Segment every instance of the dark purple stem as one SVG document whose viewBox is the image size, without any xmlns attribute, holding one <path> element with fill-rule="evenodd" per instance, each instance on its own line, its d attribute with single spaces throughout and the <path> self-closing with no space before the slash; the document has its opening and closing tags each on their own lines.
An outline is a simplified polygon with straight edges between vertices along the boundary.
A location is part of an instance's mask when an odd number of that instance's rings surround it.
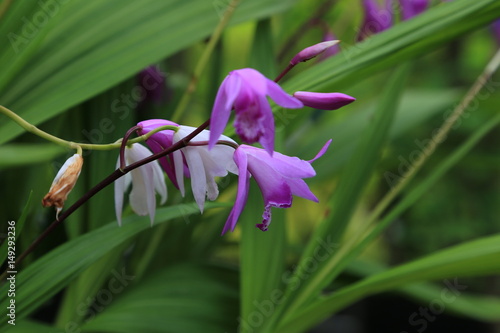
<svg viewBox="0 0 500 333">
<path fill-rule="evenodd" d="M 122 142 L 120 148 L 119 156 L 120 160 L 120 170 L 124 170 L 126 166 L 125 158 L 124 153 L 129 137 L 133 134 L 133 132 L 142 128 L 139 126 L 134 126 L 128 130 L 122 140 Z"/>
<path fill-rule="evenodd" d="M 289 63 L 287 67 L 274 79 L 274 83 L 275 81 L 276 83 L 282 79 L 295 65 L 290 63 Z"/>
</svg>

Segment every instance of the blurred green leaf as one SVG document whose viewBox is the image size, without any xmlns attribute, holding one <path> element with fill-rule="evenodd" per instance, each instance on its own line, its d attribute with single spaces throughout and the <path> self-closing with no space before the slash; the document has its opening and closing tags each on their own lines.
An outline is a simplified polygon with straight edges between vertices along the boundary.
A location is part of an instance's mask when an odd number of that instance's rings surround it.
<svg viewBox="0 0 500 333">
<path fill-rule="evenodd" d="M 389 81 L 385 92 L 378 104 L 371 124 L 361 137 L 355 152 L 346 167 L 330 203 L 331 215 L 317 227 L 311 239 L 312 239 L 302 257 L 294 276 L 308 276 L 303 282 L 301 288 L 296 291 L 296 295 L 292 295 L 290 306 L 288 313 L 292 312 L 318 296 L 324 287 L 330 283 L 332 274 L 331 255 L 322 261 L 316 260 L 318 266 L 311 274 L 307 273 L 309 263 L 317 254 L 318 242 L 328 243 L 331 247 L 339 242 L 377 163 L 382 150 L 386 142 L 399 102 L 404 86 L 404 82 L 409 71 L 409 66 L 403 66 L 396 71 Z M 330 254 L 334 249 L 323 249 Z"/>
<path fill-rule="evenodd" d="M 316 324 L 338 310 L 343 308 L 361 298 L 377 293 L 398 288 L 414 282 L 445 279 L 444 284 L 450 289 L 460 292 L 464 291 L 464 286 L 458 281 L 457 276 L 477 276 L 500 273 L 500 234 L 461 244 L 444 250 L 443 250 L 420 259 L 388 270 L 382 273 L 376 274 L 342 289 L 336 291 L 331 295 L 322 298 L 311 305 L 301 310 L 282 324 L 276 332 L 302 332 L 306 329 Z"/>
<path fill-rule="evenodd" d="M 117 222 L 112 222 L 100 228 L 87 233 L 58 247 L 19 272 L 16 277 L 16 318 L 20 319 L 27 315 L 64 287 L 77 276 L 93 263 L 101 258 L 114 248 L 142 231 L 151 227 L 148 217 L 140 217 L 133 215 L 124 219 L 122 227 L 118 227 Z M 184 204 L 156 210 L 155 227 L 172 219 L 199 212 L 197 204 Z M 225 206 L 225 204 L 207 203 L 206 209 Z M 6 308 L 10 299 L 4 298 L 0 301 L 0 307 Z M 5 327 L 8 317 L 4 316 L 0 320 L 0 327 Z M 6 295 L 8 287 L 6 284 L 0 287 L 0 292 Z"/>
<path fill-rule="evenodd" d="M 32 38 L 25 38 L 28 43 L 14 47 L 7 41 L 0 55 L 0 103 L 7 106 L 31 123 L 36 125 L 113 86 L 147 66 L 177 52 L 209 35 L 219 21 L 221 14 L 228 2 L 198 0 L 188 1 L 176 0 L 160 1 L 156 0 L 134 1 L 111 0 L 105 2 L 77 0 L 63 3 L 53 2 L 56 6 L 45 24 L 41 24 Z M 257 0 L 253 1 L 242 1 L 232 20 L 232 24 L 267 16 L 285 10 L 297 0 L 276 1 Z M 0 36 L 6 37 L 12 31 L 24 38 L 30 26 L 21 19 L 25 16 L 28 23 L 33 16 L 45 14 L 38 2 L 30 7 L 33 14 L 26 15 L 22 8 L 25 4 L 15 0 L 5 15 L 5 20 L 10 23 L 0 28 Z M 1 122 L 0 127 L 0 143 L 7 142 L 24 131 L 12 122 Z M 116 106 L 111 112 L 122 112 Z"/>
<path fill-rule="evenodd" d="M 123 295 L 115 295 L 119 298 L 114 300 L 102 313 L 98 314 L 94 320 L 90 320 L 80 328 L 85 332 L 115 332 L 119 333 L 154 332 L 212 332 L 216 333 L 232 331 L 236 331 L 238 312 L 238 276 L 236 271 L 208 266 L 188 264 L 183 264 L 166 268 L 158 272 L 142 283 L 127 290 L 126 286 L 121 287 Z"/>
<path fill-rule="evenodd" d="M 355 246 L 352 246 L 343 244 L 337 257 L 330 260 L 335 264 L 331 274 L 336 277 L 348 264 L 352 260 L 358 256 L 385 228 L 406 210 L 412 206 L 419 198 L 428 193 L 432 186 L 439 179 L 453 166 L 457 163 L 490 131 L 500 123 L 500 114 L 489 120 L 473 133 L 469 139 L 461 145 L 441 163 L 431 171 L 432 172 L 419 183 L 409 189 L 404 197 L 372 228 L 365 233 Z"/>
<path fill-rule="evenodd" d="M 63 147 L 52 144 L 11 144 L 0 146 L 0 168 L 15 167 L 26 165 L 52 161 L 57 157 L 65 153 L 66 151 Z"/>
<path fill-rule="evenodd" d="M 498 315 L 500 312 L 500 298 L 496 297 L 474 294 L 464 291 L 451 302 L 446 302 L 446 311 L 452 313 L 482 321 L 489 321 L 494 322 L 498 321 Z M 418 283 L 401 287 L 395 291 L 417 301 L 422 304 L 426 305 L 433 301 L 442 297 L 443 288 L 443 284 L 439 285 L 432 283 Z M 346 269 L 349 274 L 353 274 L 357 276 L 364 277 L 384 272 L 388 268 L 378 263 L 364 260 L 353 260 Z"/>
</svg>

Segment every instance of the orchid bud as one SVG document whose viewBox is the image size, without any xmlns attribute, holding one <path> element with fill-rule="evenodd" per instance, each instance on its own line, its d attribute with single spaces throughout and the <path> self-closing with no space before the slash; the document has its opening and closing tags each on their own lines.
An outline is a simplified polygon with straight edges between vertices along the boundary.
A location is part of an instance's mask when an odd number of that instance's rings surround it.
<svg viewBox="0 0 500 333">
<path fill-rule="evenodd" d="M 335 110 L 340 108 L 351 103 L 357 99 L 342 93 L 326 93 L 310 92 L 298 91 L 292 95 L 299 100 L 305 105 L 316 109 L 327 110 Z"/>
<path fill-rule="evenodd" d="M 341 41 L 337 40 L 332 40 L 328 41 L 322 42 L 306 48 L 304 49 L 294 56 L 290 62 L 290 64 L 294 66 L 300 62 L 304 62 L 313 58 L 317 56 L 329 48 L 339 43 Z"/>
<path fill-rule="evenodd" d="M 57 174 L 51 186 L 49 191 L 42 200 L 42 206 L 47 207 L 53 206 L 56 207 L 56 217 L 58 220 L 58 214 L 62 209 L 68 195 L 73 188 L 78 178 L 82 168 L 83 162 L 82 156 L 78 154 L 75 154 L 66 161 Z"/>
</svg>

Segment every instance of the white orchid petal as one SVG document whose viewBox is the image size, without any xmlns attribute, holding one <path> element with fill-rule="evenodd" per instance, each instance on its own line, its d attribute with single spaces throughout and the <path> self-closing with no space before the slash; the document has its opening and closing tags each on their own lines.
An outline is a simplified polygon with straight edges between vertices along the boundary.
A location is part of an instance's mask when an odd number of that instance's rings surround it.
<svg viewBox="0 0 500 333">
<path fill-rule="evenodd" d="M 158 162 L 156 161 L 155 161 L 151 163 L 150 164 L 153 170 L 153 174 L 154 188 L 158 194 L 159 194 L 161 199 L 160 204 L 163 204 L 162 205 L 166 202 L 167 198 L 167 190 L 165 182 L 165 178 L 163 174 L 162 170 Z"/>
<path fill-rule="evenodd" d="M 136 214 L 140 216 L 144 216 L 148 214 L 147 193 L 145 181 L 139 168 L 131 171 L 132 175 L 132 190 L 129 196 L 130 204 L 133 210 Z"/>
<path fill-rule="evenodd" d="M 207 186 L 205 170 L 202 159 L 199 154 L 196 150 L 196 147 L 187 147 L 182 149 L 189 169 L 191 174 L 191 185 L 194 197 L 199 207 L 201 212 L 203 213 L 204 204 L 206 193 L 206 188 Z"/>
<path fill-rule="evenodd" d="M 115 207 L 115 211 L 117 219 L 117 221 L 120 227 L 122 224 L 122 220 L 123 198 L 126 187 L 125 184 L 125 177 L 121 177 L 114 182 L 114 191 Z"/>
<path fill-rule="evenodd" d="M 182 196 L 183 197 L 185 196 L 184 177 L 184 162 L 182 152 L 179 150 L 177 150 L 173 152 L 173 156 L 175 172 L 177 183 Z"/>
</svg>

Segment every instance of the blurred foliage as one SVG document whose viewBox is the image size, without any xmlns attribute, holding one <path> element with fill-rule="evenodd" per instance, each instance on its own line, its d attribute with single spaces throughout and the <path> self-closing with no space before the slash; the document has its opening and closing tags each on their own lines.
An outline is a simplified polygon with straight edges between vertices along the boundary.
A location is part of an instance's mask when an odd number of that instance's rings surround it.
<svg viewBox="0 0 500 333">
<path fill-rule="evenodd" d="M 295 90 L 339 91 L 357 97 L 357 102 L 336 111 L 274 109 L 280 152 L 306 159 L 312 158 L 328 138 L 334 139 L 328 154 L 313 163 L 318 175 L 308 181 L 320 204 L 296 198 L 292 208 L 273 212 L 273 225 L 265 235 L 255 228 L 263 208 L 260 193 L 254 188 L 235 233 L 219 237 L 236 190 L 236 176 L 220 179 L 220 198 L 200 216 L 188 190 L 185 199 L 168 183 L 169 196 L 166 208 L 159 208 L 154 227 L 125 208 L 126 224 L 121 228 L 116 227 L 112 187 L 106 188 L 73 214 L 21 264 L 17 278 L 17 323 L 7 332 L 192 332 L 197 330 L 254 332 L 305 331 L 358 299 L 377 292 L 395 290 L 426 305 L 442 291 L 435 284 L 418 282 L 466 276 L 469 294 L 449 308 L 452 313 L 492 322 L 499 307 L 498 268 L 500 220 L 499 127 L 485 129 L 498 113 L 500 76 L 496 73 L 423 168 L 383 214 L 387 216 L 419 186 L 427 182 L 449 157 L 461 156 L 407 209 L 368 247 L 360 248 L 363 261 L 353 261 L 345 268 L 327 267 L 328 259 L 304 279 L 296 279 L 292 272 L 321 239 L 335 239 L 335 254 L 369 228 L 365 223 L 376 205 L 391 187 L 386 174 L 401 175 L 419 155 L 422 143 L 429 139 L 459 102 L 498 48 L 488 24 L 500 15 L 500 4 L 494 0 L 434 2 L 431 10 L 358 44 L 354 41 L 362 18 L 361 2 L 307 0 L 268 1 L 242 1 L 212 55 L 182 119 L 185 125 L 197 126 L 209 117 L 219 84 L 231 69 L 253 66 L 271 77 L 283 69 L 296 52 L 320 41 L 327 25 L 341 41 L 341 53 L 320 63 L 315 59 L 295 67 L 282 84 L 289 93 Z M 230 2 L 223 0 L 76 1 L 46 0 L 48 10 L 38 4 L 4 0 L 0 4 L 0 31 L 5 47 L 0 50 L 0 102 L 48 133 L 75 142 L 112 143 L 138 121 L 151 118 L 169 119 L 192 78 L 192 74 L 210 36 Z M 18 256 L 53 220 L 56 212 L 39 204 L 63 162 L 74 153 L 25 132 L 2 114 L 0 118 L 0 186 L 1 190 L 0 231 L 5 234 L 8 220 L 20 221 L 16 249 Z M 85 151 L 83 172 L 68 200 L 69 205 L 114 170 L 118 151 Z M 137 73 L 148 65 L 155 65 L 165 77 L 164 98 L 136 108 L 141 99 Z M 356 201 L 346 203 L 335 194 L 349 176 L 354 177 L 353 161 L 361 161 L 357 188 L 345 187 Z M 397 81 L 389 81 L 396 67 L 409 66 L 409 74 Z M 273 305 L 268 316 L 270 295 L 290 295 L 290 299 Z M 5 310 L 7 284 L 0 287 L 0 307 Z M 296 313 L 290 309 L 302 291 L 305 295 Z M 12 31 L 26 39 L 12 48 Z M 340 291 L 337 295 L 322 298 L 323 289 Z M 34 17 L 42 12 L 49 18 L 45 23 Z M 382 114 L 388 122 L 375 127 Z M 256 326 L 248 322 L 262 317 L 262 323 Z M 1 315 L 2 331 L 8 317 Z M 365 152 L 359 149 L 364 137 Z"/>
</svg>

